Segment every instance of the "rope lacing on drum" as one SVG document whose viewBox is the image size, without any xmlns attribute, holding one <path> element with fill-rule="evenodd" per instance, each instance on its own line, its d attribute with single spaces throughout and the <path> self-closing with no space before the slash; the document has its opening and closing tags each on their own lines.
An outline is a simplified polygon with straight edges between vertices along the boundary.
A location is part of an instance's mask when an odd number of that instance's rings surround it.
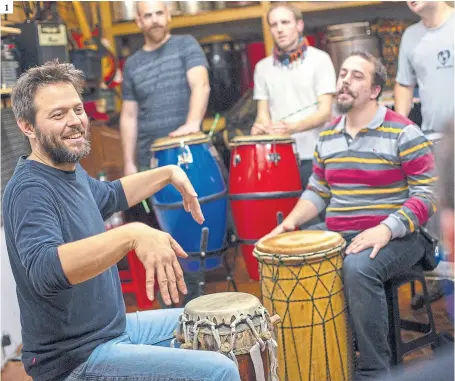
<svg viewBox="0 0 455 381">
<path fill-rule="evenodd" d="M 186 322 L 187 324 L 188 320 L 184 314 L 182 314 L 180 318 L 180 323 L 182 324 L 183 328 L 184 337 L 185 343 L 189 342 L 188 333 L 187 335 Z"/>
<path fill-rule="evenodd" d="M 216 324 L 211 321 L 208 319 L 203 319 L 196 321 L 193 327 L 193 331 L 194 335 L 193 340 L 193 350 L 197 350 L 198 349 L 198 345 L 199 325 L 204 324 L 205 324 L 209 325 L 212 333 L 215 339 L 219 351 L 221 347 L 221 342 L 220 337 L 216 329 Z"/>
<path fill-rule="evenodd" d="M 261 330 L 263 333 L 264 339 L 267 332 L 270 336 L 270 338 L 265 340 L 268 350 L 270 366 L 271 381 L 278 381 L 277 369 L 278 365 L 277 356 L 276 350 L 278 346 L 277 343 L 270 332 L 267 326 L 267 320 L 265 307 L 261 307 L 260 312 L 262 317 L 261 324 Z M 271 331 L 274 328 L 270 327 Z"/>
<path fill-rule="evenodd" d="M 278 365 L 276 352 L 277 344 L 272 335 L 268 327 L 268 323 L 270 320 L 267 315 L 265 308 L 261 306 L 258 310 L 262 318 L 260 325 L 257 330 L 253 322 L 253 317 L 249 315 L 239 314 L 230 324 L 230 340 L 221 344 L 221 337 L 218 331 L 218 325 L 207 318 L 194 321 L 190 319 L 184 314 L 180 315 L 179 322 L 179 326 L 184 330 L 183 337 L 178 331 L 176 334 L 178 340 L 184 339 L 184 343 L 180 346 L 183 348 L 197 350 L 199 346 L 199 336 L 201 329 L 208 328 L 216 343 L 216 350 L 234 361 L 238 369 L 239 367 L 238 361 L 234 352 L 237 329 L 239 324 L 246 323 L 256 342 L 249 351 L 244 353 L 249 353 L 255 370 L 256 377 L 256 381 L 267 381 L 264 377 L 264 366 L 261 354 L 267 347 L 269 356 L 271 381 L 278 381 L 277 370 Z M 189 326 L 190 323 L 194 323 L 193 327 Z M 194 337 L 190 336 L 194 333 Z"/>
<path fill-rule="evenodd" d="M 308 380 L 312 380 L 312 361 L 314 341 L 314 328 L 321 325 L 325 352 L 325 359 L 326 377 L 328 381 L 335 375 L 330 374 L 330 369 L 328 355 L 328 346 L 326 332 L 326 327 L 329 322 L 334 320 L 339 316 L 346 313 L 346 303 L 338 312 L 332 303 L 332 296 L 344 292 L 343 287 L 335 291 L 334 288 L 337 280 L 342 278 L 341 269 L 338 261 L 342 261 L 342 255 L 328 256 L 328 252 L 324 253 L 319 263 L 315 264 L 303 256 L 296 257 L 299 263 L 290 263 L 290 255 L 269 255 L 266 262 L 264 258 L 258 257 L 261 268 L 262 279 L 271 279 L 272 286 L 270 288 L 267 282 L 262 281 L 262 297 L 269 300 L 272 307 L 272 314 L 277 313 L 277 302 L 286 302 L 285 312 L 279 311 L 282 321 L 281 329 L 285 330 L 290 329 L 293 343 L 286 343 L 285 334 L 281 335 L 281 342 L 285 360 L 286 358 L 287 344 L 290 345 L 297 357 L 298 351 L 295 334 L 297 329 L 310 328 L 309 364 L 308 369 Z M 307 325 L 293 325 L 290 312 L 291 298 L 299 286 L 309 297 L 301 299 L 293 299 L 291 303 L 308 302 L 312 305 L 311 324 Z M 335 337 L 341 366 L 342 379 L 346 380 L 350 372 L 352 359 L 348 355 L 347 364 L 347 369 L 344 367 L 340 345 L 340 334 L 334 321 Z M 304 279 L 316 278 L 313 289 L 307 289 L 303 283 Z M 314 275 L 303 277 L 301 273 L 306 265 L 313 269 Z M 290 277 L 279 278 L 279 272 L 284 266 L 291 273 Z M 324 284 L 323 276 L 336 272 L 331 284 Z M 284 290 L 282 284 L 286 281 L 295 281 L 291 290 Z M 322 263 L 329 263 L 333 270 L 320 273 Z M 327 299 L 327 304 L 323 310 L 314 302 Z M 299 381 L 289 378 L 287 362 L 285 362 L 285 381 Z M 317 289 L 321 289 L 326 291 L 327 295 L 320 297 L 314 295 Z M 300 361 L 296 363 L 300 380 L 302 380 L 302 371 Z M 278 292 L 287 297 L 277 298 Z M 315 322 L 315 317 L 319 317 L 319 323 Z M 263 275 L 268 272 L 270 276 Z"/>
</svg>

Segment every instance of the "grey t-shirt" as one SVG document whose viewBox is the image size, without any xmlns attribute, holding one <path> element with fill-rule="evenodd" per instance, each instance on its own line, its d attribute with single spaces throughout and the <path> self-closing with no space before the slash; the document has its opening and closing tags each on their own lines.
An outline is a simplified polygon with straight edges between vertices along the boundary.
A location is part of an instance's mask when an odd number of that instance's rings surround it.
<svg viewBox="0 0 455 381">
<path fill-rule="evenodd" d="M 422 110 L 422 116 L 423 122 L 421 128 L 426 133 L 433 131 L 438 132 L 442 131 L 446 123 L 453 123 L 454 113 L 454 12 L 445 23 L 437 28 L 427 28 L 422 21 L 407 28 L 403 35 L 400 47 L 397 76 L 396 81 L 401 84 L 407 86 L 418 84 Z"/>
<path fill-rule="evenodd" d="M 124 76 L 122 91 L 124 100 L 137 101 L 139 110 L 138 114 L 137 159 L 140 167 L 149 167 L 151 155 L 149 151 L 153 140 L 166 136 L 172 131 L 184 124 L 188 114 L 191 91 L 187 80 L 186 73 L 189 69 L 198 66 L 208 67 L 206 56 L 196 39 L 189 35 L 173 36 L 162 46 L 156 50 L 150 51 L 139 50 L 125 61 Z"/>
</svg>

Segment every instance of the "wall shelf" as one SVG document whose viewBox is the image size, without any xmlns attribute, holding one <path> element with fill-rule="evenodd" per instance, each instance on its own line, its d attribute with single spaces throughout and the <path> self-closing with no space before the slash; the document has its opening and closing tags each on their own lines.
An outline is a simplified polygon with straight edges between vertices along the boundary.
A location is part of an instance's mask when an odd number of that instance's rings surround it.
<svg viewBox="0 0 455 381">
<path fill-rule="evenodd" d="M 0 25 L 0 29 L 1 35 L 2 37 L 8 35 L 16 35 L 21 33 L 21 29 L 13 27 L 1 26 Z"/>
<path fill-rule="evenodd" d="M 237 21 L 241 20 L 258 19 L 265 16 L 267 8 L 262 5 L 256 5 L 252 6 L 208 11 L 193 15 L 183 15 L 173 16 L 170 24 L 171 28 L 180 28 Z M 296 1 L 291 3 L 299 8 L 303 13 L 330 10 L 377 5 L 385 1 Z M 113 23 L 112 30 L 114 36 L 121 36 L 141 33 L 134 20 L 129 22 Z"/>
<path fill-rule="evenodd" d="M 309 12 L 314 12 L 328 10 L 332 10 L 348 8 L 367 6 L 378 5 L 385 1 L 296 1 L 291 3 L 298 8 L 304 13 Z"/>
<path fill-rule="evenodd" d="M 8 88 L 4 89 L 0 89 L 0 95 L 10 95 L 12 92 L 12 88 Z"/>
<path fill-rule="evenodd" d="M 259 5 L 255 6 L 252 6 L 236 8 L 231 8 L 220 10 L 214 10 L 192 15 L 172 16 L 170 27 L 173 28 L 179 28 L 196 26 L 221 23 L 242 20 L 261 18 L 263 14 L 263 8 Z M 119 36 L 141 33 L 135 22 L 130 22 L 114 23 L 112 26 L 113 36 Z"/>
</svg>

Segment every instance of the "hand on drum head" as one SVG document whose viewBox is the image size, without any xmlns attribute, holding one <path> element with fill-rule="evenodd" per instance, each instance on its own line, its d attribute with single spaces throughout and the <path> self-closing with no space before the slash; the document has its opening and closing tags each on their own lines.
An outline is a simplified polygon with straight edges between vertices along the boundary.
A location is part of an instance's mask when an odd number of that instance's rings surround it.
<svg viewBox="0 0 455 381">
<path fill-rule="evenodd" d="M 273 123 L 272 128 L 272 133 L 275 134 L 291 134 L 295 132 L 295 127 L 296 127 L 293 123 L 289 123 L 284 121 L 280 121 L 280 122 Z"/>
<path fill-rule="evenodd" d="M 368 229 L 360 233 L 352 239 L 351 244 L 347 247 L 346 252 L 347 255 L 352 254 L 356 254 L 364 250 L 369 248 L 373 248 L 373 249 L 369 257 L 373 260 L 380 250 L 382 248 L 388 244 L 392 237 L 392 233 L 388 227 L 384 224 L 380 224 L 373 228 Z"/>
<path fill-rule="evenodd" d="M 254 123 L 252 128 L 251 131 L 251 135 L 259 135 L 270 134 L 271 132 L 271 126 L 269 126 L 259 123 Z"/>
<path fill-rule="evenodd" d="M 154 300 L 154 292 L 155 280 L 157 280 L 163 300 L 166 305 L 171 305 L 171 302 L 179 303 L 179 291 L 186 295 L 187 289 L 184 281 L 183 272 L 177 257 L 187 258 L 188 256 L 174 239 L 169 234 L 150 227 L 144 224 L 137 223 L 134 230 L 135 234 L 133 246 L 137 256 L 143 264 L 146 271 L 146 287 L 147 295 L 150 300 Z"/>
<path fill-rule="evenodd" d="M 279 225 L 270 232 L 259 240 L 258 243 L 263 241 L 267 239 L 286 232 L 294 231 L 296 227 L 294 223 L 285 220 Z"/>
<path fill-rule="evenodd" d="M 199 132 L 200 130 L 200 122 L 190 122 L 192 123 L 187 123 L 181 126 L 177 129 L 173 131 L 168 135 L 171 137 L 184 136 Z"/>
<path fill-rule="evenodd" d="M 172 175 L 170 179 L 172 185 L 181 193 L 183 200 L 184 208 L 186 212 L 190 212 L 194 220 L 200 224 L 202 224 L 205 220 L 198 200 L 198 196 L 193 187 L 185 172 L 178 166 L 173 166 L 172 171 L 173 171 Z"/>
</svg>

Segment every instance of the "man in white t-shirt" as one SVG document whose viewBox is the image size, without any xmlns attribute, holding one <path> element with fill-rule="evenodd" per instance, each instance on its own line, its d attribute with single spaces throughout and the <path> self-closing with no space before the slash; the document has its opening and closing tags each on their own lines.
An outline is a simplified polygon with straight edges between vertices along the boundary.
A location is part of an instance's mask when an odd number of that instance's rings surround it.
<svg viewBox="0 0 455 381">
<path fill-rule="evenodd" d="M 443 1 L 407 1 L 408 6 L 412 12 L 420 16 L 421 20 L 407 28 L 403 35 L 400 45 L 397 77 L 394 91 L 395 99 L 395 111 L 405 116 L 409 114 L 412 104 L 413 95 L 415 86 L 418 85 L 421 104 L 422 122 L 421 128 L 428 139 L 435 142 L 434 149 L 435 155 L 439 156 L 439 142 L 443 137 L 442 129 L 447 125 L 454 129 L 454 67 L 455 41 L 454 37 L 455 21 L 455 14 L 453 8 Z M 432 301 L 442 297 L 446 282 L 428 280 L 427 284 Z M 431 233 L 441 239 L 439 212 L 428 222 L 427 227 Z M 413 307 L 417 308 L 423 304 L 423 295 L 417 295 L 412 302 Z M 440 246 L 441 253 L 448 249 Z M 454 287 L 450 285 L 446 287 Z"/>
<path fill-rule="evenodd" d="M 303 36 L 304 24 L 300 11 L 292 5 L 286 4 L 275 4 L 268 12 L 267 18 L 275 45 L 273 54 L 260 61 L 256 66 L 254 77 L 254 99 L 258 101 L 257 117 L 251 131 L 251 135 L 289 133 L 296 141 L 297 149 L 300 159 L 300 170 L 303 184 L 305 188 L 312 171 L 312 159 L 316 142 L 321 128 L 330 119 L 333 96 L 335 92 L 336 76 L 333 64 L 327 53 L 308 45 Z"/>
<path fill-rule="evenodd" d="M 421 21 L 407 28 L 401 40 L 395 89 L 395 110 L 407 117 L 411 109 L 414 89 L 418 84 L 422 115 L 422 131 L 426 134 L 428 139 L 432 140 L 435 132 L 440 134 L 447 123 L 453 126 L 454 114 L 454 56 L 455 52 L 454 39 L 455 18 L 453 8 L 443 1 L 407 1 L 410 10 L 421 17 Z"/>
</svg>

